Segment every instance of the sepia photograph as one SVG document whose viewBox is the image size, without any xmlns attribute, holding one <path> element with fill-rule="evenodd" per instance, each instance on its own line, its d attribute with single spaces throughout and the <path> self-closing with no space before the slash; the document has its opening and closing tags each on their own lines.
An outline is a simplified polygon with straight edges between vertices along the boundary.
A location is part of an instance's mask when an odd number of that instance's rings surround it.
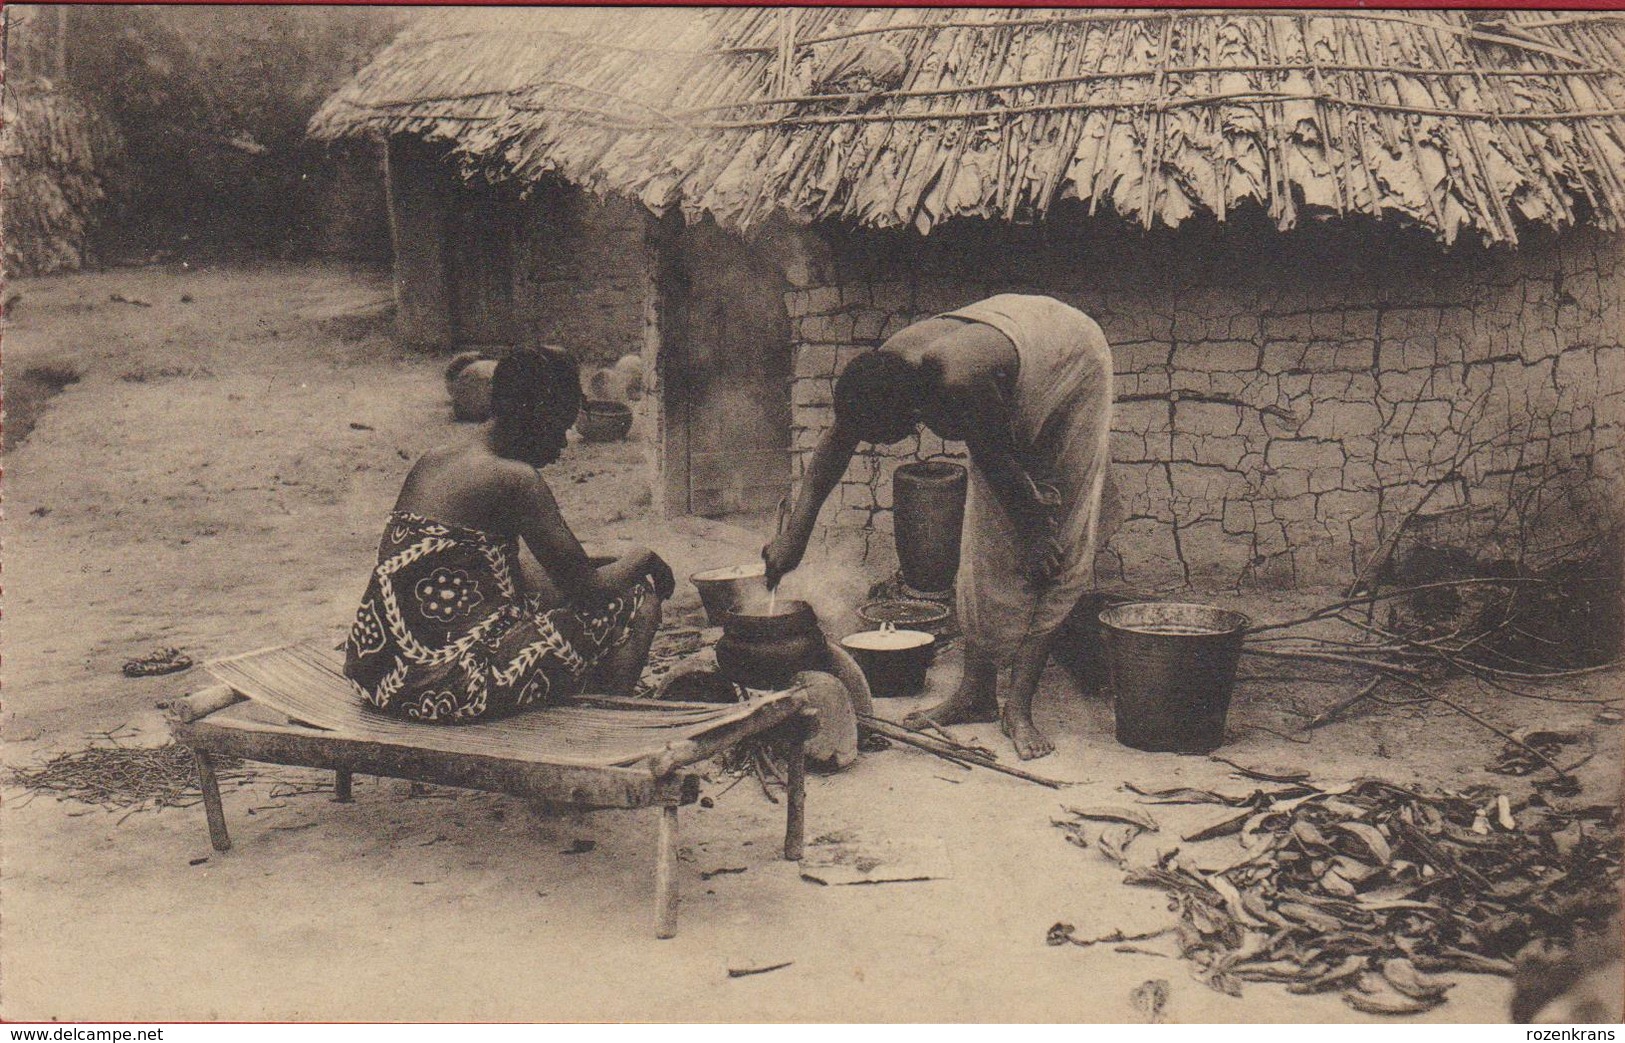
<svg viewBox="0 0 1625 1043">
<path fill-rule="evenodd" d="M 1625 695 L 1625 13 L 1603 10 L 1102 7 L 6 5 L 0 119 L 4 503 L 0 817 L 0 1018 L 10 1022 L 675 1024 L 1604 1025 L 1625 1021 L 1621 832 Z"/>
</svg>

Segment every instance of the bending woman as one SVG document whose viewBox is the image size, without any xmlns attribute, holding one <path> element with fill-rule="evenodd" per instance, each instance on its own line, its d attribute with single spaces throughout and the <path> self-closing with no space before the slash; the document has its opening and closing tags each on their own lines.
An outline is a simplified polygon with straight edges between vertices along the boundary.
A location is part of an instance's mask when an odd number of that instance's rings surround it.
<svg viewBox="0 0 1625 1043">
<path fill-rule="evenodd" d="M 563 518 L 540 468 L 558 460 L 582 401 L 577 364 L 567 353 L 550 348 L 517 350 L 498 364 L 492 378 L 492 417 L 474 443 L 442 446 L 426 452 L 409 472 L 379 545 L 377 562 L 347 642 L 345 673 L 363 699 L 378 709 L 418 721 L 453 724 L 498 717 L 531 707 L 566 701 L 589 686 L 608 695 L 632 695 L 674 580 L 669 566 L 653 552 L 643 548 L 596 567 Z"/>
<path fill-rule="evenodd" d="M 1101 539 L 1099 509 L 1108 472 L 1113 372 L 1109 347 L 1095 321 L 1051 297 L 1005 294 L 913 324 L 846 366 L 835 385 L 834 423 L 816 448 L 787 527 L 763 552 L 770 587 L 800 563 L 822 505 L 839 482 L 860 441 L 891 444 L 909 437 L 922 422 L 942 438 L 966 442 L 971 468 L 956 588 L 959 620 L 966 638 L 965 672 L 957 693 L 918 716 L 942 725 L 998 719 L 1023 760 L 1045 755 L 1054 747 L 1032 722 L 1031 704 L 1056 631 L 1092 581 L 1095 550 Z M 1011 667 L 1010 687 L 1001 711 L 996 695 L 1000 667 Z"/>
</svg>

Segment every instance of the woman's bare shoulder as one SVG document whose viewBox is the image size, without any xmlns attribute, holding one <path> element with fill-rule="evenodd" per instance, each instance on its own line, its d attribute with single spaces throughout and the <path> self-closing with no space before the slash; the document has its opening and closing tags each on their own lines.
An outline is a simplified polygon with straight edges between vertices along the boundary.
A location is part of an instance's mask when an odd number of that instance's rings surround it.
<svg viewBox="0 0 1625 1043">
<path fill-rule="evenodd" d="M 536 469 L 528 464 L 502 457 L 481 446 L 450 444 L 433 448 L 423 453 L 407 478 L 407 487 L 423 494 L 460 498 L 468 495 L 519 498 L 531 498 L 540 489 L 546 490 L 546 484 Z"/>
</svg>

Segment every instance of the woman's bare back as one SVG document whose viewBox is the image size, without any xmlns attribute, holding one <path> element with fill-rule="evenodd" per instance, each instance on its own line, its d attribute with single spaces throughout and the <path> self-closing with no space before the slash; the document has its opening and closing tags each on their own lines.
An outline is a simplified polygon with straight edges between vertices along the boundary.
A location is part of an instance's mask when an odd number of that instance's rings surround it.
<svg viewBox="0 0 1625 1043">
<path fill-rule="evenodd" d="M 522 462 L 500 457 L 483 445 L 450 445 L 428 450 L 408 474 L 394 509 L 500 536 L 516 535 L 519 530 L 513 511 L 514 491 L 525 483 L 543 482 L 538 470 Z"/>
<path fill-rule="evenodd" d="M 936 374 L 930 400 L 921 411 L 921 421 L 941 438 L 964 440 L 978 424 L 990 419 L 999 423 L 1005 411 L 996 407 L 1013 393 L 1020 357 L 1010 340 L 991 326 L 965 319 L 937 316 L 913 324 L 889 338 L 881 350 L 897 355 Z"/>
</svg>

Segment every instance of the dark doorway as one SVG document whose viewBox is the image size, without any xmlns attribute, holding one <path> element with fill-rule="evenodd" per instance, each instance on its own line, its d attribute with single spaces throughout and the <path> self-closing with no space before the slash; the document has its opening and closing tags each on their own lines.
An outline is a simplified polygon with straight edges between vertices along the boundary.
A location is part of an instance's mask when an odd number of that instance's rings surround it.
<svg viewBox="0 0 1625 1043">
<path fill-rule="evenodd" d="M 711 517 L 771 510 L 789 490 L 791 327 L 783 298 L 788 287 L 781 268 L 745 242 L 707 223 L 669 231 L 663 236 L 661 274 L 661 348 L 666 417 L 665 458 L 667 510 Z"/>
<path fill-rule="evenodd" d="M 477 183 L 451 191 L 447 229 L 447 265 L 454 340 L 461 345 L 511 346 L 514 338 L 512 279 L 512 233 L 516 218 L 514 207 L 499 191 Z"/>
</svg>

